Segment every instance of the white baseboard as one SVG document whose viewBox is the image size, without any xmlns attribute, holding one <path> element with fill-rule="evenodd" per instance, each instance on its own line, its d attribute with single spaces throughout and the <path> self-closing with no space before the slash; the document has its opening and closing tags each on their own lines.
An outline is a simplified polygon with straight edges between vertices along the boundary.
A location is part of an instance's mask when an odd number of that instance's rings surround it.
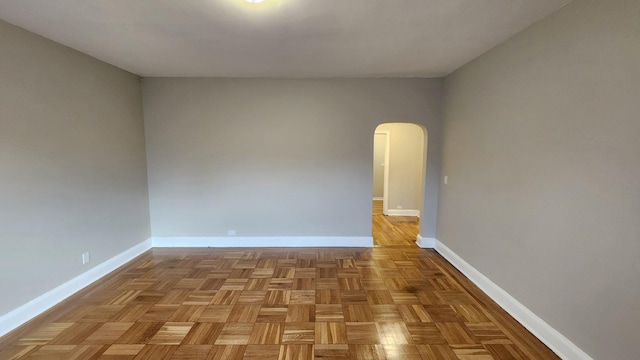
<svg viewBox="0 0 640 360">
<path fill-rule="evenodd" d="M 382 197 L 373 197 L 373 200 L 376 201 L 382 201 L 385 199 Z"/>
<path fill-rule="evenodd" d="M 227 237 L 152 237 L 152 247 L 373 247 L 373 240 L 372 236 L 357 237 L 333 237 L 311 236 L 289 237 L 244 237 L 231 236 Z"/>
<path fill-rule="evenodd" d="M 37 316 L 89 285 L 103 277 L 151 248 L 151 239 L 148 239 L 96 266 L 61 285 L 43 294 L 12 311 L 0 317 L 0 336 L 4 335 Z"/>
<path fill-rule="evenodd" d="M 407 216 L 420 217 L 420 210 L 412 209 L 388 209 L 388 213 L 385 215 L 392 216 Z"/>
<path fill-rule="evenodd" d="M 568 360 L 593 360 L 590 356 L 565 337 L 504 290 L 476 269 L 438 240 L 434 238 L 435 250 L 440 254 L 484 292 L 494 301 L 500 306 L 561 358 Z"/>
<path fill-rule="evenodd" d="M 421 248 L 435 248 L 435 245 L 437 240 L 434 238 L 425 238 L 418 234 L 416 240 L 416 244 Z"/>
</svg>

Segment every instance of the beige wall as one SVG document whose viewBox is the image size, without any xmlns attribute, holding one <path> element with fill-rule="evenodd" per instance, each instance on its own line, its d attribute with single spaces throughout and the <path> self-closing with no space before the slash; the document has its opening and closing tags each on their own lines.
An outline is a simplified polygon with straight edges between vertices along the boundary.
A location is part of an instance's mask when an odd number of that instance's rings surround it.
<svg viewBox="0 0 640 360">
<path fill-rule="evenodd" d="M 640 4 L 637 0 L 575 0 L 569 5 L 459 70 L 446 79 L 443 175 L 448 175 L 448 185 L 442 185 L 437 238 L 596 359 L 639 359 L 638 326 L 640 322 L 640 289 L 638 285 L 640 245 Z"/>
<path fill-rule="evenodd" d="M 425 126 L 436 140 L 429 142 L 430 160 L 427 177 L 431 176 L 425 196 L 432 207 L 425 211 L 422 230 L 426 236 L 435 236 L 435 214 L 438 194 L 441 81 L 420 79 L 268 80 L 245 79 L 179 79 L 152 78 L 144 80 L 144 102 L 150 193 L 150 205 L 153 236 L 226 236 L 228 230 L 236 230 L 238 236 L 371 236 L 371 220 L 373 134 L 377 125 L 391 121 L 415 122 Z"/>
<path fill-rule="evenodd" d="M 425 151 L 425 132 L 421 127 L 415 124 L 403 123 L 386 123 L 377 127 L 376 131 L 386 131 L 389 135 L 389 162 L 388 209 L 396 209 L 421 210 L 423 197 L 423 176 L 425 163 L 424 159 Z"/>
<path fill-rule="evenodd" d="M 0 295 L 0 316 L 125 250 L 149 238 L 148 196 L 146 176 L 140 82 L 137 77 L 65 47 L 0 21 Z M 81 265 L 81 253 L 89 251 L 93 260 L 87 265 Z"/>
</svg>

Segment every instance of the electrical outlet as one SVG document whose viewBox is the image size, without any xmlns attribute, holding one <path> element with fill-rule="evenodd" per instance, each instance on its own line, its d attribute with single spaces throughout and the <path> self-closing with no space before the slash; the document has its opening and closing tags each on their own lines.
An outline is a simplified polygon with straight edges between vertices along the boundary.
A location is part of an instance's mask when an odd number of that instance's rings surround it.
<svg viewBox="0 0 640 360">
<path fill-rule="evenodd" d="M 234 236 L 236 235 L 236 231 L 234 230 L 228 230 L 227 232 L 228 236 Z"/>
<path fill-rule="evenodd" d="M 444 183 L 445 185 L 448 184 L 448 176 L 445 175 L 444 178 Z"/>
<path fill-rule="evenodd" d="M 82 263 L 83 265 L 89 263 L 90 261 L 90 253 L 88 252 L 86 252 L 82 254 Z"/>
</svg>

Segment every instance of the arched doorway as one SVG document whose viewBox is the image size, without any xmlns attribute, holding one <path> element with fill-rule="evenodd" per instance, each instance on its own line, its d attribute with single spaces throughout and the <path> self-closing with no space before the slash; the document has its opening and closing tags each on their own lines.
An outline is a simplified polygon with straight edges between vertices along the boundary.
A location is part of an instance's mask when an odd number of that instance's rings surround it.
<svg viewBox="0 0 640 360">
<path fill-rule="evenodd" d="M 410 123 L 385 123 L 378 126 L 374 133 L 373 166 L 373 184 L 372 233 L 375 246 L 394 247 L 415 246 L 416 237 L 419 232 L 419 218 L 423 208 L 426 161 L 427 134 L 425 129 L 418 125 Z"/>
</svg>

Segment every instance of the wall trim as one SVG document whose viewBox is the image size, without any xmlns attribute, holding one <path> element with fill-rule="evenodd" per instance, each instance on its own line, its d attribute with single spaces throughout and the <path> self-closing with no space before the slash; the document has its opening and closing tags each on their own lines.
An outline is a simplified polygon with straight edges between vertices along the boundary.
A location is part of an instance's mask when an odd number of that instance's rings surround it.
<svg viewBox="0 0 640 360">
<path fill-rule="evenodd" d="M 425 238 L 418 234 L 416 240 L 416 244 L 421 248 L 428 248 L 432 249 L 435 248 L 436 242 L 437 240 L 434 238 Z"/>
<path fill-rule="evenodd" d="M 384 199 L 384 197 L 373 197 L 373 201 L 383 201 Z"/>
<path fill-rule="evenodd" d="M 152 240 L 148 239 L 101 263 L 81 274 L 57 287 L 41 295 L 4 315 L 0 316 L 0 337 L 6 334 L 51 308 L 67 298 L 120 267 L 151 248 Z"/>
<path fill-rule="evenodd" d="M 230 236 L 226 237 L 152 237 L 152 247 L 373 247 L 373 236 L 356 237 L 304 236 L 285 236 L 263 237 L 245 237 Z"/>
<path fill-rule="evenodd" d="M 579 360 L 593 360 L 590 356 L 535 314 L 516 299 L 468 263 L 440 241 L 434 238 L 435 250 L 441 255 L 476 285 L 500 306 L 554 352 L 562 359 Z"/>
<path fill-rule="evenodd" d="M 388 209 L 388 213 L 385 215 L 392 216 L 409 216 L 420 217 L 420 210 L 414 209 Z"/>
</svg>

